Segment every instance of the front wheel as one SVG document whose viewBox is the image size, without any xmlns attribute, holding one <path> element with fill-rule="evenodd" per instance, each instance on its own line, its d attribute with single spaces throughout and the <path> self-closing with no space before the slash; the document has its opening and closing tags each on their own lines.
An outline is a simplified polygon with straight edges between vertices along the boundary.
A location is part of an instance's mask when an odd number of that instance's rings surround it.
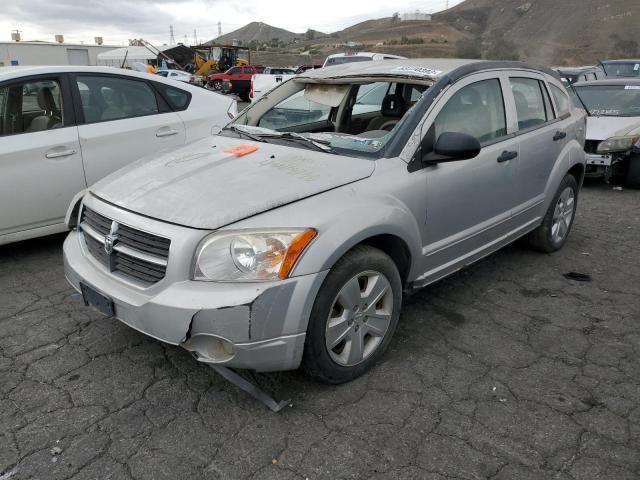
<svg viewBox="0 0 640 480">
<path fill-rule="evenodd" d="M 531 247 L 539 251 L 547 253 L 551 253 L 560 249 L 565 244 L 572 226 L 577 205 L 578 189 L 577 181 L 573 175 L 567 174 L 563 179 L 552 201 L 540 226 L 529 234 L 527 238 Z"/>
<path fill-rule="evenodd" d="M 220 91 L 222 90 L 223 84 L 221 80 L 214 80 L 212 85 L 215 90 Z"/>
<path fill-rule="evenodd" d="M 329 273 L 318 294 L 311 313 L 305 344 L 302 367 L 307 374 L 325 383 L 338 384 L 353 380 L 369 370 L 387 349 L 397 325 L 402 301 L 402 284 L 396 265 L 390 257 L 378 249 L 365 245 L 356 247 L 339 260 Z"/>
</svg>

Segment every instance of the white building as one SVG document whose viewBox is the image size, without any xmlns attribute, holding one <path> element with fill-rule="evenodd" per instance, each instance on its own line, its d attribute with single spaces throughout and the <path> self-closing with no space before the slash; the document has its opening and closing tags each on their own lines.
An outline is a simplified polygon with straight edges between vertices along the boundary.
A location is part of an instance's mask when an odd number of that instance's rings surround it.
<svg viewBox="0 0 640 480">
<path fill-rule="evenodd" d="M 0 66 L 23 65 L 97 65 L 97 57 L 99 53 L 108 51 L 119 47 L 113 46 L 98 45 L 88 44 L 79 44 L 31 41 L 20 42 L 10 41 L 0 42 Z"/>
<path fill-rule="evenodd" d="M 423 13 L 418 10 L 414 11 L 416 12 L 405 13 L 401 15 L 403 16 L 401 17 L 403 21 L 431 21 L 432 17 L 431 14 L 425 13 Z"/>
</svg>

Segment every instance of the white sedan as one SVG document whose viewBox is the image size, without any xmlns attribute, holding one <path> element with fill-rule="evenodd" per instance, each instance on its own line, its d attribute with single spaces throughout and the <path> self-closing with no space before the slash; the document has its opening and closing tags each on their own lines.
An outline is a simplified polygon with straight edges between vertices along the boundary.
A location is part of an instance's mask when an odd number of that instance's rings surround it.
<svg viewBox="0 0 640 480">
<path fill-rule="evenodd" d="M 161 69 L 156 72 L 157 75 L 173 80 L 188 83 L 199 86 L 204 86 L 204 80 L 201 76 L 191 73 L 179 70 L 169 69 Z"/>
<path fill-rule="evenodd" d="M 60 66 L 50 67 L 0 67 L 0 187 L 0 245 L 21 240 L 64 231 L 66 209 L 77 194 L 108 174 L 142 157 L 175 148 L 205 137 L 227 124 L 237 113 L 236 100 L 184 83 L 173 82 L 159 76 L 105 67 Z"/>
</svg>

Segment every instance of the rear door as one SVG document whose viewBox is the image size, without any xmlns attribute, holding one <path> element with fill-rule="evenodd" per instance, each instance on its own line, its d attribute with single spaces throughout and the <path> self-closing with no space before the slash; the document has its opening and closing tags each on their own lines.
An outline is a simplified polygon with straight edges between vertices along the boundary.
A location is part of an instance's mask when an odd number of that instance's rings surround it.
<svg viewBox="0 0 640 480">
<path fill-rule="evenodd" d="M 82 161 L 67 77 L 63 75 L 52 75 L 13 80 L 0 84 L 0 235 L 63 223 L 67 208 L 74 195 L 85 187 Z"/>
<path fill-rule="evenodd" d="M 174 148 L 185 143 L 185 127 L 179 115 L 171 110 L 168 104 L 150 82 L 136 78 L 116 75 L 78 74 L 72 80 L 76 101 L 76 110 L 79 120 L 78 129 L 82 151 L 87 184 L 91 185 L 108 174 L 147 155 L 157 154 L 162 151 Z"/>
<path fill-rule="evenodd" d="M 424 168 L 413 173 L 418 181 L 424 182 L 427 193 L 427 202 L 419 217 L 425 218 L 422 229 L 425 272 L 422 278 L 428 281 L 439 278 L 476 259 L 510 232 L 511 211 L 514 205 L 515 183 L 518 161 L 518 143 L 508 128 L 510 124 L 509 111 L 504 104 L 504 93 L 506 88 L 506 78 L 497 71 L 473 75 L 455 84 L 439 102 L 426 120 L 423 130 L 425 152 L 431 151 L 438 137 L 445 132 L 463 133 L 474 136 L 480 141 L 482 148 L 478 156 L 469 160 L 438 164 Z"/>
<path fill-rule="evenodd" d="M 531 73 L 509 76 L 510 89 L 513 97 L 508 99 L 513 102 L 517 117 L 518 138 L 520 146 L 520 158 L 516 183 L 516 206 L 514 212 L 517 223 L 522 224 L 536 220 L 541 215 L 547 183 L 551 172 L 562 150 L 567 143 L 568 116 L 557 118 L 553 109 L 548 88 L 543 76 Z"/>
</svg>

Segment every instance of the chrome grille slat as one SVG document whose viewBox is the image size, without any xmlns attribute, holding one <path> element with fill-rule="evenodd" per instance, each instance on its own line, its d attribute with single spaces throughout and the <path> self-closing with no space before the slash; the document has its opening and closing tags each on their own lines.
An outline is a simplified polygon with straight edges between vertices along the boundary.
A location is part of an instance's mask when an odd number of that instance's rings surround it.
<svg viewBox="0 0 640 480">
<path fill-rule="evenodd" d="M 115 274 L 134 280 L 144 286 L 149 286 L 161 280 L 165 276 L 171 240 L 121 224 L 83 206 L 81 217 L 80 226 L 87 250 L 98 262 L 102 264 Z M 105 242 L 109 240 L 110 254 L 105 249 Z"/>
</svg>

